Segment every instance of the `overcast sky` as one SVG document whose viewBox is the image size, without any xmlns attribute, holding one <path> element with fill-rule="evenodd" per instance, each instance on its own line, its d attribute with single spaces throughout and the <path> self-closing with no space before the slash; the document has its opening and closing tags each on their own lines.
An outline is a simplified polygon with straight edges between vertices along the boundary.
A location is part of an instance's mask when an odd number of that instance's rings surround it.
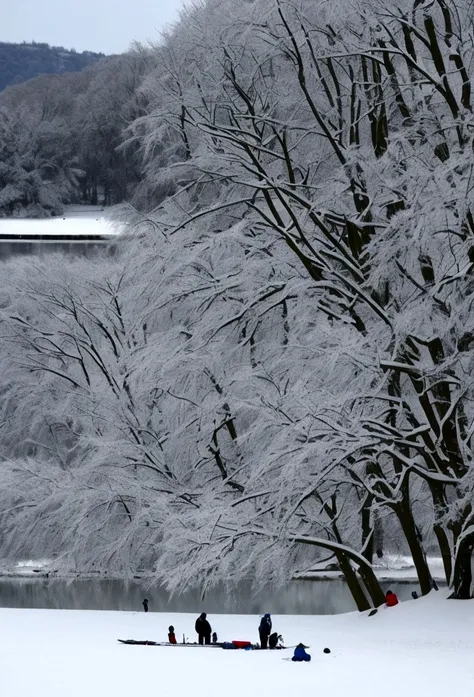
<svg viewBox="0 0 474 697">
<path fill-rule="evenodd" d="M 155 42 L 159 40 L 159 32 L 163 27 L 177 19 L 178 11 L 183 4 L 183 0 L 7 0 L 1 3 L 0 41 L 19 42 L 33 40 L 67 48 L 74 48 L 78 51 L 89 50 L 110 54 L 124 52 L 134 39 L 145 42 L 149 39 Z"/>
</svg>

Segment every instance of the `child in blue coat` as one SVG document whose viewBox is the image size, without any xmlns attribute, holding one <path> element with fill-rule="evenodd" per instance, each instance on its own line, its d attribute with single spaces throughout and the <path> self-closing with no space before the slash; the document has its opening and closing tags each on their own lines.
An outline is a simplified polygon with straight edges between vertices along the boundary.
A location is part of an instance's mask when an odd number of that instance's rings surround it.
<svg viewBox="0 0 474 697">
<path fill-rule="evenodd" d="M 294 654 L 291 660 L 295 662 L 308 662 L 311 660 L 311 656 L 306 652 L 304 644 L 300 643 L 295 647 Z"/>
</svg>

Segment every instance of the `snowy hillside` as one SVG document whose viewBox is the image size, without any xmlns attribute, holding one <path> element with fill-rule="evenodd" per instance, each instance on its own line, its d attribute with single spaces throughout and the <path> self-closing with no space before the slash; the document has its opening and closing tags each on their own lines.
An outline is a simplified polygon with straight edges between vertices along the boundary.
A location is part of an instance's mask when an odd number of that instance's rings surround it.
<svg viewBox="0 0 474 697">
<path fill-rule="evenodd" d="M 2 662 L 2 697 L 106 697 L 125 697 L 156 694 L 162 697 L 257 697 L 261 696 L 286 697 L 417 697 L 424 695 L 435 697 L 470 695 L 474 690 L 474 670 L 471 663 L 474 650 L 474 605 L 468 601 L 445 601 L 440 593 L 391 608 L 383 608 L 373 617 L 357 613 L 335 616 L 273 616 L 274 626 L 283 636 L 287 645 L 305 642 L 313 659 L 307 664 L 296 664 L 288 660 L 293 651 L 229 651 L 218 649 L 121 645 L 116 640 L 129 638 L 165 641 L 168 625 L 173 623 L 179 640 L 183 633 L 194 642 L 194 615 L 109 612 L 0 610 L 0 654 Z M 208 618 L 222 640 L 257 640 L 258 617 L 219 615 Z M 331 654 L 322 653 L 325 647 L 330 648 Z"/>
<path fill-rule="evenodd" d="M 0 91 L 9 85 L 16 84 L 29 80 L 39 75 L 72 72 L 79 71 L 105 57 L 104 54 L 87 51 L 80 53 L 60 47 L 49 46 L 45 43 L 14 43 L 0 42 Z"/>
</svg>

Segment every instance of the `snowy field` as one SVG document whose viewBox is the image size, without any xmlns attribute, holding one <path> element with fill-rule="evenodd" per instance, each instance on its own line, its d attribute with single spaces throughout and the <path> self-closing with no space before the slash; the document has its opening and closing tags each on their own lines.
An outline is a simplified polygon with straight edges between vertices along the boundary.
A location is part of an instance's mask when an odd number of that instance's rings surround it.
<svg viewBox="0 0 474 697">
<path fill-rule="evenodd" d="M 102 207 L 86 206 L 68 206 L 64 215 L 52 218 L 37 219 L 15 218 L 0 218 L 0 235 L 37 236 L 45 235 L 64 236 L 87 236 L 102 235 L 113 236 L 117 234 L 117 227 L 106 218 L 107 213 Z"/>
<path fill-rule="evenodd" d="M 474 695 L 474 601 L 446 601 L 441 591 L 426 598 L 404 603 L 394 608 L 383 608 L 373 617 L 356 613 L 333 616 L 274 616 L 274 629 L 283 634 L 287 646 L 301 641 L 311 646 L 312 661 L 308 664 L 296 664 L 283 659 L 292 656 L 292 651 L 229 651 L 218 649 L 120 645 L 117 638 L 165 641 L 168 624 L 174 624 L 178 639 L 185 633 L 193 641 L 195 615 L 177 614 L 0 609 L 0 697 L 152 697 L 385 697 L 452 697 Z M 222 640 L 242 639 L 257 641 L 257 616 L 215 615 L 208 618 Z M 325 646 L 332 650 L 328 656 L 322 652 Z"/>
</svg>

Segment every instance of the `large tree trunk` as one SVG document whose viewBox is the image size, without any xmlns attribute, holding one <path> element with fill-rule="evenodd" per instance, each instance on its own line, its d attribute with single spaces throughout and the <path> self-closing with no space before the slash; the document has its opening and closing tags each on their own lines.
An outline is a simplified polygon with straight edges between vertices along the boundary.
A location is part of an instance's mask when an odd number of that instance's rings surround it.
<svg viewBox="0 0 474 697">
<path fill-rule="evenodd" d="M 452 581 L 453 566 L 452 563 L 452 551 L 447 532 L 443 524 L 439 521 L 446 512 L 447 508 L 445 489 L 441 484 L 432 482 L 429 484 L 435 510 L 435 521 L 433 529 L 437 539 L 443 564 L 447 584 L 450 585 Z"/>
<path fill-rule="evenodd" d="M 351 564 L 345 556 L 341 554 L 336 554 L 339 567 L 344 576 L 345 580 L 359 611 L 364 611 L 370 609 L 371 605 L 365 594 L 363 589 Z"/>
<path fill-rule="evenodd" d="M 427 561 L 425 552 L 422 543 L 420 533 L 413 517 L 410 504 L 408 498 L 408 492 L 406 492 L 403 503 L 394 507 L 394 511 L 399 521 L 408 544 L 418 576 L 422 596 L 427 594 L 433 589 L 433 579 Z"/>
<path fill-rule="evenodd" d="M 472 555 L 474 547 L 474 531 L 461 539 L 458 545 L 455 558 L 453 577 L 453 593 L 450 597 L 456 599 L 470 599 L 472 596 L 471 590 L 472 582 Z"/>
<path fill-rule="evenodd" d="M 361 512 L 362 532 L 362 552 L 365 558 L 371 563 L 373 562 L 374 546 L 374 533 L 375 535 L 373 520 L 372 506 L 374 497 L 370 495 L 366 497 L 366 498 L 363 504 Z"/>
<path fill-rule="evenodd" d="M 358 569 L 360 575 L 366 587 L 375 608 L 385 603 L 385 595 L 375 574 L 371 568 L 361 564 Z"/>
<path fill-rule="evenodd" d="M 453 571 L 451 550 L 447 533 L 441 524 L 437 523 L 432 527 L 436 536 L 443 564 L 447 584 L 450 585 L 452 578 L 452 571 Z"/>
</svg>

